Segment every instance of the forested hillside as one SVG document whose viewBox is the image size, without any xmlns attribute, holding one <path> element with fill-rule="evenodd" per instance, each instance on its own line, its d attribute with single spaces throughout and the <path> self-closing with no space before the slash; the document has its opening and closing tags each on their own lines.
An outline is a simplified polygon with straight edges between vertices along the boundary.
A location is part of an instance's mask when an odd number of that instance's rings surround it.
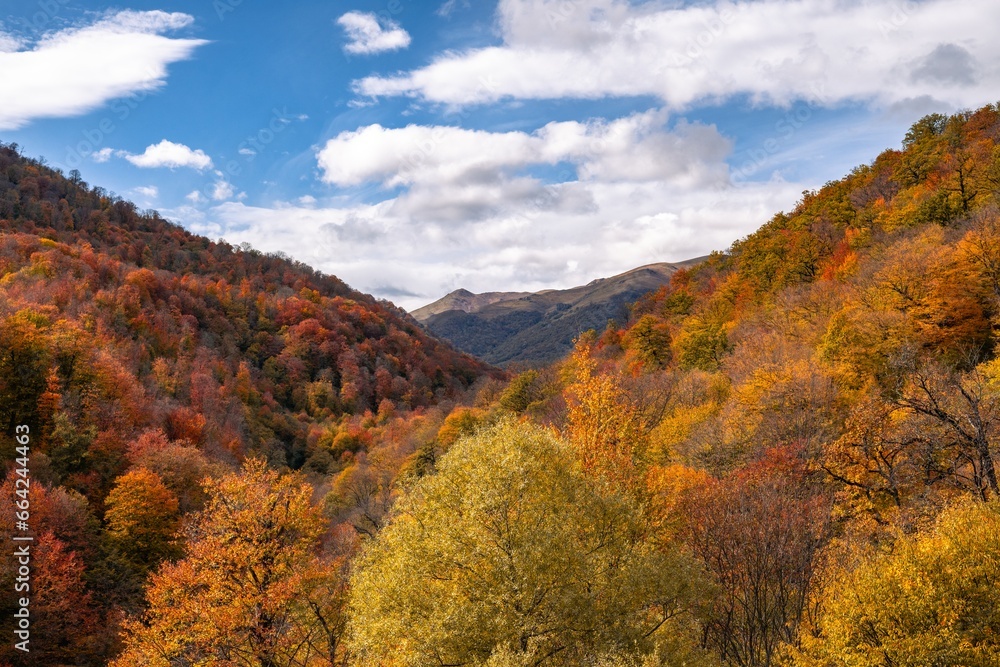
<svg viewBox="0 0 1000 667">
<path fill-rule="evenodd" d="M 488 367 L 427 335 L 397 307 L 351 290 L 343 282 L 288 259 L 197 237 L 149 212 L 82 182 L 76 172 L 67 177 L 19 154 L 15 146 L 0 146 L 0 420 L 5 471 L 14 463 L 14 426 L 29 425 L 32 435 L 31 478 L 37 530 L 50 530 L 36 563 L 40 587 L 69 588 L 70 598 L 35 607 L 38 655 L 72 662 L 73 655 L 105 655 L 115 640 L 115 615 L 141 601 L 140 582 L 148 569 L 176 550 L 134 532 L 173 531 L 179 515 L 200 507 L 204 497 L 198 483 L 208 471 L 222 472 L 253 456 L 275 466 L 324 474 L 365 447 L 365 422 L 418 412 L 460 398 L 477 379 L 488 376 Z M 12 610 L 4 606 L 2 625 L 9 636 Z M 0 662 L 10 658 L 11 642 L 5 642 Z M 169 517 L 147 515 L 166 508 L 174 508 Z M 12 491 L 4 486 L 3 504 L 13 502 Z M 10 570 L 4 568 L 3 587 L 9 589 Z M 144 511 L 131 507 L 132 502 L 151 503 Z"/>
<path fill-rule="evenodd" d="M 705 264 L 675 273 L 670 284 L 636 304 L 630 325 L 582 337 L 572 357 L 552 371 L 515 377 L 524 413 L 540 423 L 555 424 L 574 446 L 584 469 L 637 487 L 654 532 L 685 545 L 704 567 L 709 580 L 700 622 L 700 644 L 726 665 L 989 665 L 1000 661 L 1000 491 L 997 480 L 1000 451 L 1000 367 L 996 350 L 1000 318 L 1000 106 L 974 112 L 927 116 L 911 128 L 900 150 L 888 150 L 841 180 L 827 184 Z"/>
<path fill-rule="evenodd" d="M 824 187 L 700 266 L 675 272 L 669 285 L 637 302 L 627 323 L 583 335 L 568 358 L 506 380 L 420 334 L 385 307 L 286 261 L 208 243 L 114 201 L 7 151 L 3 285 L 3 422 L 13 425 L 26 413 L 38 427 L 32 462 L 32 520 L 37 539 L 34 664 L 310 666 L 647 667 L 670 665 L 756 667 L 984 666 L 1000 662 L 1000 492 L 995 461 L 1000 452 L 1000 106 L 950 116 L 930 115 L 913 126 L 902 145 Z M 9 472 L 0 500 L 5 540 L 13 528 L 14 478 Z M 147 233 L 160 229 L 149 253 L 125 240 Z M 99 205 L 86 210 L 69 201 L 69 192 Z M 335 354 L 320 341 L 344 341 Z"/>
</svg>

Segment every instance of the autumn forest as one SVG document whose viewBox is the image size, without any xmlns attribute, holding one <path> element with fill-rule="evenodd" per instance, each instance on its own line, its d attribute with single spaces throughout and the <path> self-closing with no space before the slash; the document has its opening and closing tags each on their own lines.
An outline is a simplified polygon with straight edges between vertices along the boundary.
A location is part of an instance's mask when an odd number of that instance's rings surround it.
<svg viewBox="0 0 1000 667">
<path fill-rule="evenodd" d="M 629 319 L 581 333 L 568 357 L 547 366 L 494 368 L 433 337 L 404 311 L 282 255 L 208 240 L 7 145 L 0 145 L 0 443 L 5 476 L 0 499 L 0 536 L 7 546 L 16 532 L 17 425 L 31 427 L 30 499 L 33 548 L 30 656 L 13 649 L 15 567 L 0 568 L 0 665 L 308 667 L 570 667 L 797 667 L 996 666 L 1000 659 L 1000 105 L 948 116 L 933 113 L 913 125 L 902 144 L 817 190 L 804 192 L 798 205 L 632 304 Z"/>
</svg>

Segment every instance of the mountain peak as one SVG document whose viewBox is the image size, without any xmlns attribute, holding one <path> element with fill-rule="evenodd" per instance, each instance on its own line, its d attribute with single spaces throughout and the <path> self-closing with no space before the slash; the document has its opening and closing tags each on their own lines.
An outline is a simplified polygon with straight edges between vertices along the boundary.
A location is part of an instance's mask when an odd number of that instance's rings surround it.
<svg viewBox="0 0 1000 667">
<path fill-rule="evenodd" d="M 625 321 L 628 317 L 628 304 L 667 283 L 678 269 L 696 265 L 707 258 L 700 257 L 677 263 L 657 263 L 641 266 L 611 277 L 597 278 L 584 285 L 567 289 L 548 289 L 536 292 L 491 292 L 475 294 L 463 289 L 454 291 L 439 300 L 412 312 L 412 316 L 434 334 L 449 341 L 460 349 L 495 364 L 523 363 L 537 364 L 550 362 L 566 354 L 579 334 L 590 329 L 603 329 L 610 319 Z"/>
</svg>

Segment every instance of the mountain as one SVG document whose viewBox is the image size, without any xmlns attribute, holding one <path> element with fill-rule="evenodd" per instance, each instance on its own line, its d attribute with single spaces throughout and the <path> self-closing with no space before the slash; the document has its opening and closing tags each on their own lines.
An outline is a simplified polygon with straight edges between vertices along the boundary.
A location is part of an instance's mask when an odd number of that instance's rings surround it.
<svg viewBox="0 0 1000 667">
<path fill-rule="evenodd" d="M 503 301 L 509 301 L 531 296 L 531 292 L 488 292 L 476 294 L 464 289 L 458 289 L 432 303 L 415 310 L 410 313 L 417 321 L 423 323 L 432 317 L 449 311 L 456 310 L 468 313 L 474 313 L 489 305 Z"/>
<path fill-rule="evenodd" d="M 410 314 L 437 336 L 449 341 L 457 347 L 490 363 L 499 365 L 516 364 L 536 365 L 549 363 L 563 357 L 572 347 L 574 339 L 581 333 L 590 329 L 603 330 L 610 319 L 623 323 L 629 316 L 628 306 L 642 296 L 666 284 L 678 269 L 694 266 L 707 259 L 703 257 L 676 263 L 659 263 L 643 266 L 612 277 L 594 280 L 586 285 L 562 290 L 546 290 L 534 293 L 496 292 L 476 294 L 460 289 Z"/>
<path fill-rule="evenodd" d="M 98 496 L 120 468 L 127 442 L 142 430 L 160 429 L 173 439 L 185 439 L 218 456 L 240 457 L 254 451 L 295 469 L 324 448 L 318 432 L 345 416 L 422 408 L 455 396 L 494 370 L 428 335 L 397 307 L 352 289 L 339 280 L 279 254 L 265 254 L 196 236 L 150 212 L 139 212 L 133 204 L 83 182 L 76 171 L 67 176 L 19 153 L 15 146 L 0 145 L 0 347 L 0 419 L 6 425 L 27 422 L 50 434 L 55 448 L 59 429 L 95 436 L 78 444 L 81 465 L 52 473 L 58 480 L 72 474 L 80 491 Z M 39 407 L 44 394 L 57 404 Z"/>
<path fill-rule="evenodd" d="M 276 469 L 299 470 L 315 479 L 337 474 L 365 452 L 381 431 L 406 431 L 411 423 L 426 424 L 466 397 L 474 383 L 503 373 L 431 336 L 400 309 L 286 257 L 199 237 L 98 187 L 89 187 L 74 170 L 68 176 L 20 153 L 16 145 L 0 145 L 0 452 L 5 474 L 0 510 L 13 517 L 15 464 L 31 479 L 32 570 L 42 594 L 32 591 L 31 664 L 106 664 L 115 652 L 120 619 L 141 612 L 144 579 L 160 560 L 178 553 L 172 546 L 180 514 L 193 515 L 205 504 L 207 480 L 232 471 L 245 459 L 263 460 Z M 0 664 L 26 664 L 9 644 L 0 650 Z M 423 443 L 394 438 L 399 459 Z M 2 619 L 15 618 L 11 598 L 0 602 Z M 13 569 L 2 567 L 0 584 L 13 587 Z M 157 525 L 165 530 L 157 543 L 143 540 Z M 9 540 L 14 523 L 0 525 L 0 539 Z M 0 626 L 10 636 L 14 626 L 4 619 Z"/>
</svg>

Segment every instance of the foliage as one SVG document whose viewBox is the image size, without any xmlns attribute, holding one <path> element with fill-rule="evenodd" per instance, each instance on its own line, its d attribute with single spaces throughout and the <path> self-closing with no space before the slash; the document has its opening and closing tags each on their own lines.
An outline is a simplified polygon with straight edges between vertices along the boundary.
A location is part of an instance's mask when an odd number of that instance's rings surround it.
<svg viewBox="0 0 1000 667">
<path fill-rule="evenodd" d="M 566 390 L 568 409 L 566 421 L 566 436 L 575 449 L 584 470 L 612 486 L 634 489 L 640 483 L 647 460 L 648 438 L 643 426 L 639 412 L 613 376 L 597 372 L 597 363 L 584 343 L 577 347 L 569 361 L 574 374 Z"/>
<path fill-rule="evenodd" d="M 126 649 L 115 665 L 231 664 L 252 667 L 342 664 L 339 632 L 343 592 L 339 562 L 318 550 L 323 524 L 319 511 L 310 501 L 314 490 L 294 475 L 282 475 L 266 469 L 262 461 L 250 460 L 239 474 L 230 474 L 207 484 L 210 501 L 190 526 L 185 558 L 161 568 L 152 578 L 147 594 L 149 609 L 142 620 L 127 623 Z"/>
<path fill-rule="evenodd" d="M 159 475 L 142 467 L 133 469 L 118 479 L 106 499 L 107 509 L 105 516 L 108 540 L 134 565 L 144 573 L 164 560 L 180 555 L 174 538 L 179 525 L 179 506 L 177 497 L 164 485 Z"/>
<path fill-rule="evenodd" d="M 834 565 L 822 593 L 821 614 L 813 632 L 807 634 L 802 651 L 794 654 L 793 665 L 837 665 L 856 667 L 891 664 L 906 667 L 921 665 L 962 665 L 987 667 L 1000 661 L 1000 587 L 996 586 L 1000 573 L 1000 505 L 996 501 L 985 504 L 963 501 L 945 511 L 932 529 L 916 535 L 899 535 L 889 552 L 866 554 L 855 567 Z"/>
<path fill-rule="evenodd" d="M 722 663 L 744 667 L 864 665 L 995 664 L 995 580 L 1000 429 L 1000 106 L 915 123 L 902 146 L 803 197 L 796 206 L 636 303 L 630 320 L 581 336 L 570 356 L 551 367 L 527 370 L 511 380 L 435 341 L 399 311 L 286 258 L 193 236 L 152 214 L 0 145 L 0 447 L 6 466 L 0 506 L 0 538 L 13 532 L 15 423 L 32 428 L 31 515 L 37 550 L 33 629 L 42 663 L 260 665 L 428 664 L 629 666 Z M 0 625 L 10 635 L 11 609 L 3 607 Z M 0 582 L 9 591 L 11 570 L 3 567 Z M 15 661 L 7 644 L 0 662 Z"/>
<path fill-rule="evenodd" d="M 351 641 L 356 659 L 365 665 L 488 664 L 573 665 L 604 651 L 649 652 L 673 635 L 691 630 L 692 620 L 685 612 L 702 591 L 697 566 L 675 548 L 657 550 L 643 540 L 642 515 L 626 497 L 606 494 L 588 482 L 575 463 L 570 449 L 548 432 L 537 427 L 506 421 L 457 442 L 440 462 L 437 474 L 422 479 L 400 499 L 394 519 L 364 550 L 356 565 L 350 597 Z"/>
<path fill-rule="evenodd" d="M 764 459 L 723 480 L 707 479 L 702 485 L 690 487 L 681 508 L 682 533 L 694 552 L 706 563 L 719 588 L 706 624 L 705 641 L 729 664 L 744 666 L 774 664 L 783 645 L 797 643 L 797 629 L 805 614 L 814 578 L 816 555 L 829 537 L 829 503 L 820 490 L 811 485 L 801 463 L 792 451 L 770 451 Z"/>
</svg>

